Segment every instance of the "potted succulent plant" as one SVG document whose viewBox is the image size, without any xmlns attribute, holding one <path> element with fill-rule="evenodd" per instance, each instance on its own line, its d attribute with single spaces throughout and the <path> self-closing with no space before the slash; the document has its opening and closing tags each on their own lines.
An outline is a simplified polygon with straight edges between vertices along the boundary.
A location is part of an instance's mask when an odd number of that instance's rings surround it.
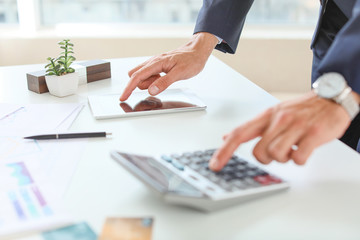
<svg viewBox="0 0 360 240">
<path fill-rule="evenodd" d="M 59 47 L 63 50 L 58 58 L 53 58 L 49 57 L 46 59 L 50 62 L 45 66 L 46 71 L 45 80 L 50 93 L 51 94 L 56 96 L 61 97 L 67 96 L 73 94 L 77 91 L 79 79 L 78 75 L 72 67 L 71 69 L 71 64 L 77 59 L 72 55 L 74 54 L 73 49 L 74 44 L 69 41 L 71 40 L 64 40 L 59 42 L 58 41 Z"/>
</svg>

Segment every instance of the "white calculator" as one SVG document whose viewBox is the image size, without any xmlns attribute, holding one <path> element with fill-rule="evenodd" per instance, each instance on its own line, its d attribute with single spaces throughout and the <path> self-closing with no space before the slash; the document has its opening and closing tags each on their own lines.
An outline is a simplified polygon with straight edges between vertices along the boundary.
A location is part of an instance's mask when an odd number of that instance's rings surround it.
<svg viewBox="0 0 360 240">
<path fill-rule="evenodd" d="M 241 202 L 257 198 L 287 189 L 290 185 L 280 178 L 270 173 L 265 171 L 236 155 L 234 155 L 223 169 L 219 172 L 213 172 L 208 168 L 208 164 L 215 150 L 211 150 L 188 152 L 181 154 L 173 154 L 157 156 L 144 156 L 114 151 L 111 154 L 114 159 L 123 166 L 144 183 L 157 193 L 167 202 L 186 206 L 205 211 L 212 211 L 235 205 Z"/>
</svg>

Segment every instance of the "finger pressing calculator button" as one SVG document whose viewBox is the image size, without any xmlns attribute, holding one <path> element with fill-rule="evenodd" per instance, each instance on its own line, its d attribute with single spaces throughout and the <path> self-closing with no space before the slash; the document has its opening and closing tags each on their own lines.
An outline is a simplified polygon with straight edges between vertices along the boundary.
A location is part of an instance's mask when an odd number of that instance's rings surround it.
<svg viewBox="0 0 360 240">
<path fill-rule="evenodd" d="M 185 170 L 184 169 L 184 165 L 183 165 L 179 162 L 175 160 L 171 160 L 173 161 L 171 162 L 173 166 L 180 170 L 181 171 Z"/>
</svg>

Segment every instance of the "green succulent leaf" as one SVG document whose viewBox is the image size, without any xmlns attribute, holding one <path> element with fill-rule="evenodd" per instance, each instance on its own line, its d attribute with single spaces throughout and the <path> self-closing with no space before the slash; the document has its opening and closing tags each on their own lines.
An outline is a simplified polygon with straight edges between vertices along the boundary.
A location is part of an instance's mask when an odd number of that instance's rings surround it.
<svg viewBox="0 0 360 240">
<path fill-rule="evenodd" d="M 67 39 L 63 40 L 58 42 L 58 44 L 63 51 L 60 54 L 57 58 L 53 58 L 49 57 L 46 59 L 50 62 L 45 66 L 46 71 L 46 75 L 57 75 L 59 76 L 64 74 L 69 73 L 75 72 L 75 70 L 69 66 L 77 59 L 73 56 L 74 53 L 73 48 L 74 44 L 69 41 L 71 40 Z"/>
<path fill-rule="evenodd" d="M 71 68 L 69 68 L 68 71 L 68 73 L 74 73 L 75 71 L 75 69 Z"/>
</svg>

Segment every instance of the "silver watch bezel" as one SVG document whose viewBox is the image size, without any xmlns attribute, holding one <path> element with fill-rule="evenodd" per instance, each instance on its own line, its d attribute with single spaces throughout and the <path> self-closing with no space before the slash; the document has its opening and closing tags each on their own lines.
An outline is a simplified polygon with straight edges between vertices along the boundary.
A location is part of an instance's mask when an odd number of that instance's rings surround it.
<svg viewBox="0 0 360 240">
<path fill-rule="evenodd" d="M 336 97 L 340 96 L 348 86 L 346 81 L 344 77 L 340 74 L 335 72 L 330 72 L 332 73 L 326 73 L 319 77 L 313 84 L 314 91 L 316 94 L 322 98 L 329 99 L 336 101 Z M 342 87 L 341 89 L 337 89 L 337 91 L 330 95 L 324 92 L 329 89 L 324 87 L 330 83 L 330 82 L 335 80 L 337 81 L 341 80 Z"/>
<path fill-rule="evenodd" d="M 352 90 L 348 85 L 344 77 L 340 74 L 335 72 L 330 72 L 332 73 L 326 73 L 320 77 L 313 83 L 314 93 L 318 96 L 325 99 L 331 100 L 342 106 L 350 116 L 351 120 L 355 118 L 358 113 L 359 113 L 360 109 L 358 102 L 355 99 L 352 94 Z M 321 86 L 323 86 L 323 82 L 325 81 L 329 81 L 329 79 L 335 79 L 338 81 L 340 78 L 343 82 L 344 87 L 340 90 L 340 88 L 337 93 L 332 96 L 328 96 L 321 91 Z"/>
</svg>

